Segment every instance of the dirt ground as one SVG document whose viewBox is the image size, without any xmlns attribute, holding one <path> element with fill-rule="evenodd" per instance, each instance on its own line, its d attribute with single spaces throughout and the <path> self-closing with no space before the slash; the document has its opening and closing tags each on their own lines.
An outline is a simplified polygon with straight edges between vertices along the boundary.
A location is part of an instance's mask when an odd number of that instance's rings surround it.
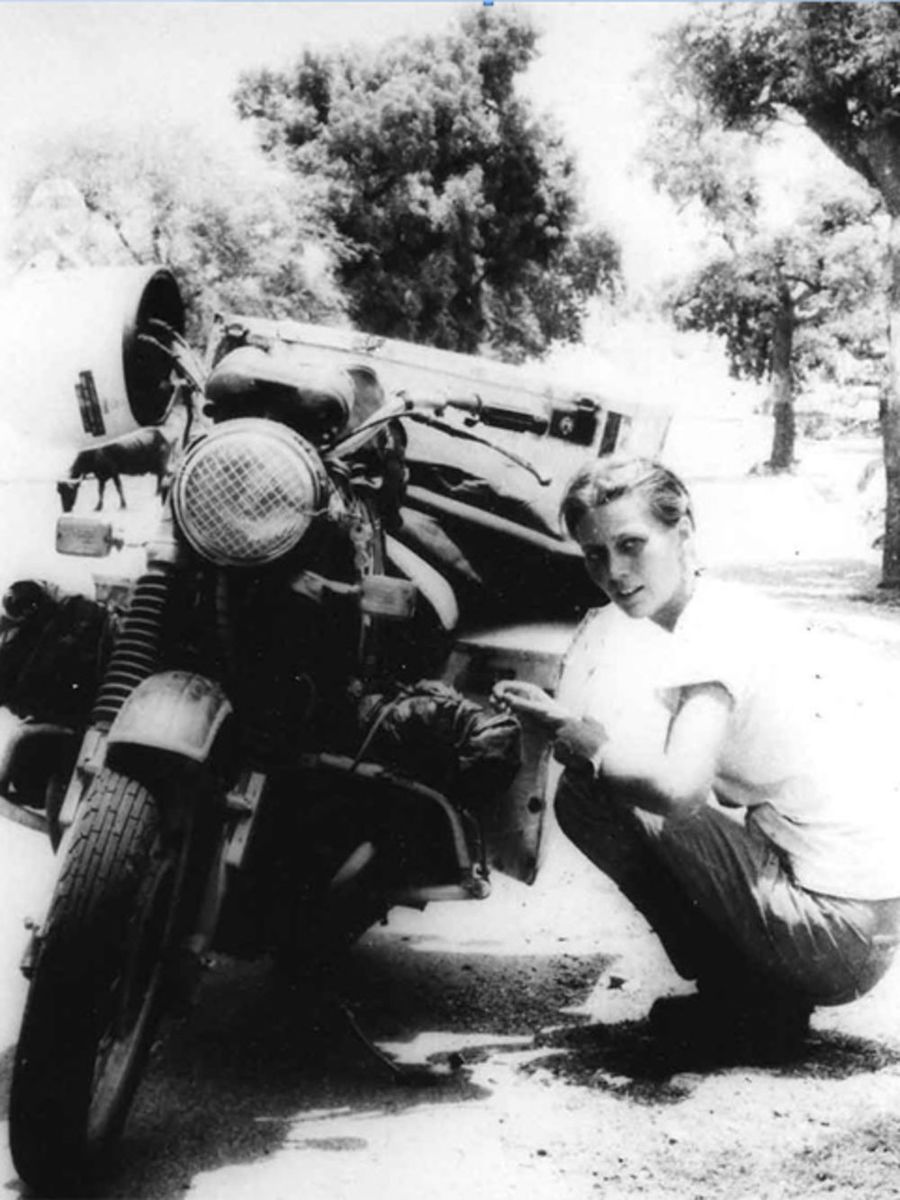
<svg viewBox="0 0 900 1200">
<path fill-rule="evenodd" d="M 665 1051 L 649 1036 L 645 1015 L 657 995 L 689 990 L 670 969 L 651 931 L 557 833 L 532 889 L 495 877 L 493 897 L 483 903 L 433 905 L 423 913 L 402 911 L 360 943 L 337 989 L 360 1027 L 397 1061 L 430 1068 L 418 1086 L 397 1084 L 353 1036 L 338 1006 L 305 1011 L 275 991 L 263 968 L 223 963 L 209 975 L 196 1009 L 161 1038 L 106 1196 L 335 1200 L 449 1200 L 465 1194 L 477 1200 L 617 1200 L 634 1197 L 700 1200 L 900 1196 L 900 963 L 869 996 L 842 1008 L 817 1011 L 804 1055 L 776 1068 L 745 1064 L 711 1067 L 684 1051 Z M 900 703 L 900 603 L 877 589 L 878 561 L 861 514 L 856 479 L 875 446 L 864 442 L 804 447 L 794 477 L 709 477 L 694 484 L 709 571 L 764 588 L 801 610 L 820 651 L 823 680 L 835 712 L 861 712 L 890 738 Z M 12 825 L 0 848 L 3 894 L 11 929 L 34 902 L 51 864 L 26 831 Z M 0 986 L 1 1079 L 7 1079 L 20 988 Z M 12 1165 L 0 1156 L 0 1177 L 16 1195 Z M 1 946 L 4 981 L 18 943 Z"/>
</svg>

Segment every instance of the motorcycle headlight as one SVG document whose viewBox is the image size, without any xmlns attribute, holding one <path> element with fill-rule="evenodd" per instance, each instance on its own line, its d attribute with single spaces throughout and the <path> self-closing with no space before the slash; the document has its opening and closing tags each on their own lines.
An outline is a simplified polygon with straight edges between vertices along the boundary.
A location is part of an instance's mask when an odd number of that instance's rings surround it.
<svg viewBox="0 0 900 1200">
<path fill-rule="evenodd" d="M 271 562 L 292 550 L 303 537 L 316 514 L 327 501 L 328 481 L 320 458 L 308 442 L 282 425 L 260 418 L 235 419 L 218 426 L 188 450 L 174 481 L 172 494 L 175 516 L 187 540 L 200 555 L 222 566 L 256 566 Z"/>
</svg>

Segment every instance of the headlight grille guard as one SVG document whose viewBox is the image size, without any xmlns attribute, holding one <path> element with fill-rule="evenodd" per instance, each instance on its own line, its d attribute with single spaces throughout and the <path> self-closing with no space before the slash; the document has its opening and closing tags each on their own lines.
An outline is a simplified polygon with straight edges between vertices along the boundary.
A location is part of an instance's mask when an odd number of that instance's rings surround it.
<svg viewBox="0 0 900 1200">
<path fill-rule="evenodd" d="M 171 493 L 175 518 L 185 538 L 198 554 L 220 566 L 245 567 L 261 566 L 283 557 L 298 545 L 316 517 L 328 509 L 332 489 L 319 453 L 306 439 L 281 424 L 252 416 L 222 423 L 189 447 L 177 472 Z"/>
</svg>

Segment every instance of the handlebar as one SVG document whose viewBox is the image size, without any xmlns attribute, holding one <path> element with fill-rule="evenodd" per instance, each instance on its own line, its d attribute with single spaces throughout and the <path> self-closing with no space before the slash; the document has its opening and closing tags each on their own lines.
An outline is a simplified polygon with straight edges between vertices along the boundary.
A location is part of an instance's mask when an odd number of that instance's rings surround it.
<svg viewBox="0 0 900 1200">
<path fill-rule="evenodd" d="M 528 432 L 543 436 L 549 429 L 549 420 L 526 410 L 486 404 L 477 393 L 471 396 L 459 397 L 446 397 L 431 403 L 436 416 L 441 416 L 447 407 L 469 414 L 464 424 L 471 425 L 481 423 L 498 428 L 519 432 Z"/>
<path fill-rule="evenodd" d="M 470 427 L 480 422 L 502 428 L 541 433 L 546 432 L 549 422 L 524 411 L 486 405 L 477 394 L 464 397 L 413 398 L 401 390 L 393 400 L 387 402 L 355 430 L 335 445 L 331 453 L 343 458 L 361 447 L 377 428 L 399 418 L 405 418 L 440 430 L 450 436 L 466 439 L 487 446 L 528 472 L 544 487 L 549 486 L 552 480 L 544 476 L 530 463 L 505 447 L 497 445 L 489 440 L 445 421 L 441 418 L 448 407 L 470 413 L 464 424 Z M 500 424 L 501 420 L 505 422 L 515 420 L 515 424 Z"/>
</svg>

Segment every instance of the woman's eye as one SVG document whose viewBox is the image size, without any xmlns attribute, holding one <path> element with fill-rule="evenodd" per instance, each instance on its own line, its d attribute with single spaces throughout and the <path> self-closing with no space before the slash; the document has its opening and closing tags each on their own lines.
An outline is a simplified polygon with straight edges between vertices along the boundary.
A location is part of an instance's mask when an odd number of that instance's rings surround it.
<svg viewBox="0 0 900 1200">
<path fill-rule="evenodd" d="M 642 546 L 642 539 L 634 538 L 624 540 L 620 545 L 620 550 L 627 555 L 633 555 L 639 552 Z"/>
</svg>

